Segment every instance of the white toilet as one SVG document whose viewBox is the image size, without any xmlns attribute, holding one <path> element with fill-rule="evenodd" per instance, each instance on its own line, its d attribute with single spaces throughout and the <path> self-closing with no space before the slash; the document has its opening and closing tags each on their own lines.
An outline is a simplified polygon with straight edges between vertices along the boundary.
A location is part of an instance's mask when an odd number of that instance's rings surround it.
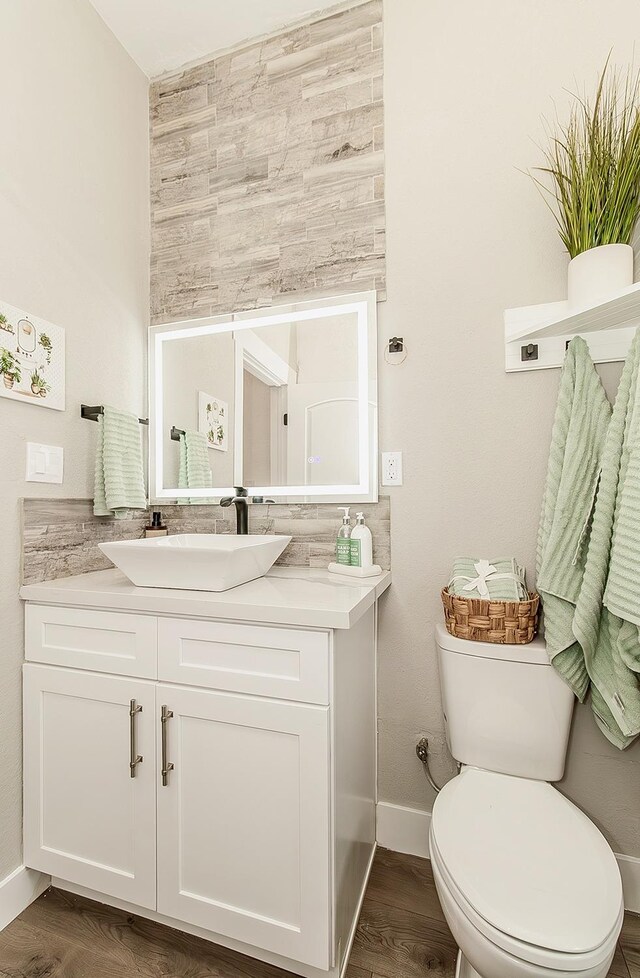
<svg viewBox="0 0 640 978">
<path fill-rule="evenodd" d="M 613 958 L 624 912 L 621 879 L 615 857 L 601 833 L 586 816 L 550 784 L 563 776 L 574 696 L 550 665 L 541 638 L 525 646 L 487 644 L 454 638 L 440 625 L 437 630 L 440 676 L 448 744 L 455 759 L 462 764 L 461 773 L 443 788 L 434 805 L 430 834 L 430 852 L 435 882 L 444 913 L 460 949 L 456 978 L 605 978 Z"/>
</svg>

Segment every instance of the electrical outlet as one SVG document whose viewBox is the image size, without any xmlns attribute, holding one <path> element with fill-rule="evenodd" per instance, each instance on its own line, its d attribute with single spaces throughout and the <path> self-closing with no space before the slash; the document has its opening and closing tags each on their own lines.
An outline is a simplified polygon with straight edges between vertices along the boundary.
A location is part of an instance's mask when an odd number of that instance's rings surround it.
<svg viewBox="0 0 640 978">
<path fill-rule="evenodd" d="M 402 459 L 402 452 L 388 452 L 382 454 L 382 486 L 398 486 L 403 484 Z"/>
</svg>

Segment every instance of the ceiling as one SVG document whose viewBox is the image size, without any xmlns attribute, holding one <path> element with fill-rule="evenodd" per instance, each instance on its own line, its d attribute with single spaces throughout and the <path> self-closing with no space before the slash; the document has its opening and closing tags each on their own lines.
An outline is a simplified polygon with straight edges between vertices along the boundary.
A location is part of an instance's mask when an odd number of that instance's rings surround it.
<svg viewBox="0 0 640 978">
<path fill-rule="evenodd" d="M 149 77 L 153 77 L 232 46 L 246 39 L 266 34 L 330 5 L 332 0 L 227 0 L 90 0 L 93 6 L 132 58 Z"/>
</svg>

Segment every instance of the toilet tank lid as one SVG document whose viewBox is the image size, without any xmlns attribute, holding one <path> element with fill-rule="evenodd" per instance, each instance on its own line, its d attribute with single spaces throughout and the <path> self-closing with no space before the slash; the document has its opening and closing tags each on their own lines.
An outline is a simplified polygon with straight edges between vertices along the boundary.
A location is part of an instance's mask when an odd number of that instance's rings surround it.
<svg viewBox="0 0 640 978">
<path fill-rule="evenodd" d="M 436 637 L 438 645 L 441 649 L 452 652 L 497 660 L 519 662 L 533 664 L 546 665 L 550 664 L 547 653 L 544 638 L 538 637 L 526 645 L 515 645 L 481 642 L 458 638 L 449 634 L 444 625 L 438 624 L 436 628 Z"/>
</svg>

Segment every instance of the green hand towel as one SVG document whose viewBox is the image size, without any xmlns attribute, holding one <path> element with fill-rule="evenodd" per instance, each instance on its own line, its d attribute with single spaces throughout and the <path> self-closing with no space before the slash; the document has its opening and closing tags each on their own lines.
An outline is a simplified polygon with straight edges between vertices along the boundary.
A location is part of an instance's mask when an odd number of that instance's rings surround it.
<svg viewBox="0 0 640 978">
<path fill-rule="evenodd" d="M 498 601 L 519 601 L 528 599 L 524 570 L 514 558 L 499 558 L 486 560 L 470 557 L 455 557 L 452 574 L 448 587 L 449 593 L 469 598 L 481 598 Z"/>
<path fill-rule="evenodd" d="M 621 750 L 629 745 L 640 732 L 640 480 L 640 329 L 636 334 L 624 368 L 603 453 L 601 474 L 584 576 L 573 625 L 574 634 L 582 647 L 592 686 L 592 705 L 597 723 L 607 738 Z"/>
<path fill-rule="evenodd" d="M 206 437 L 201 432 L 187 430 L 180 437 L 180 444 L 179 473 L 178 484 L 179 488 L 209 488 L 212 484 L 212 475 L 209 460 L 209 449 Z M 185 501 L 192 504 L 213 502 L 212 499 L 195 497 Z"/>
<path fill-rule="evenodd" d="M 589 687 L 589 677 L 583 652 L 571 628 L 582 582 L 587 552 L 587 543 L 607 431 L 611 415 L 611 408 L 584 341 L 576 336 L 569 344 L 561 376 L 559 394 L 552 432 L 550 453 L 537 544 L 537 588 L 541 596 L 545 619 L 545 641 L 550 660 L 581 701 L 585 700 Z"/>
<path fill-rule="evenodd" d="M 140 425 L 135 415 L 105 406 L 103 414 L 98 417 L 98 436 L 95 471 L 94 512 L 95 516 L 114 516 L 118 518 L 125 518 L 129 509 L 146 509 L 147 502 L 144 480 Z"/>
</svg>

